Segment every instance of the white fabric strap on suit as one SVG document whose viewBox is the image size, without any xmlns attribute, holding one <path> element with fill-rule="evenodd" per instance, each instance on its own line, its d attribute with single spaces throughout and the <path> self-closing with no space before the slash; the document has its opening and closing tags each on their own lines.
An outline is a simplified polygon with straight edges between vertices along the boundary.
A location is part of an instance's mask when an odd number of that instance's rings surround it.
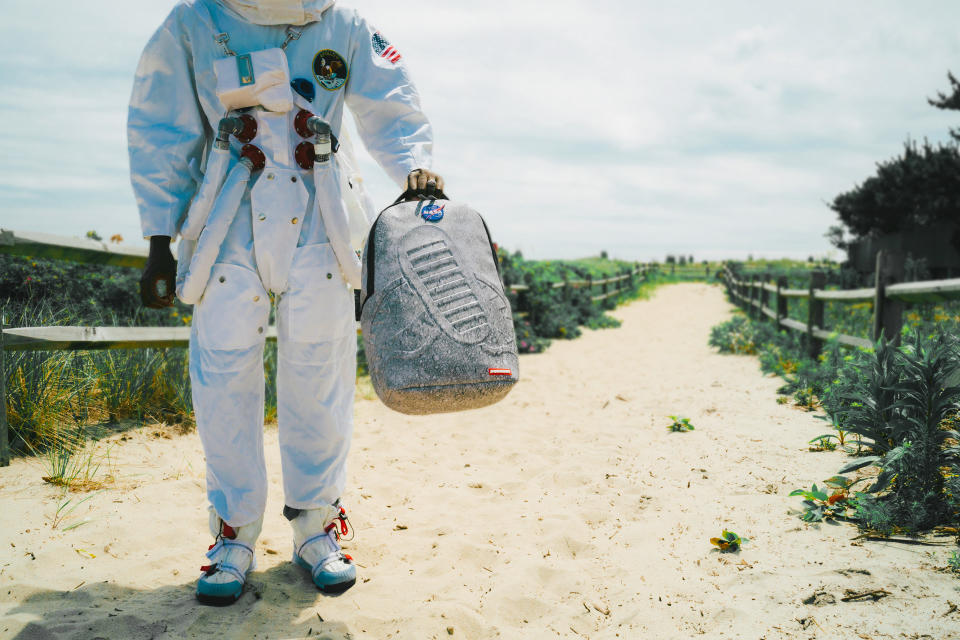
<svg viewBox="0 0 960 640">
<path fill-rule="evenodd" d="M 351 243 L 350 225 L 346 208 L 340 193 L 340 171 L 334 155 L 326 162 L 316 162 L 313 169 L 315 194 L 314 198 L 315 214 L 322 219 L 328 239 L 339 264 L 344 280 L 354 289 L 360 289 L 361 285 L 362 265 Z"/>
<path fill-rule="evenodd" d="M 214 546 L 207 552 L 206 556 L 212 560 L 216 556 L 222 552 L 227 553 L 235 548 L 247 552 L 250 556 L 250 563 L 248 571 L 256 569 L 256 559 L 253 547 L 241 541 L 221 538 L 219 538 Z M 218 571 L 230 574 L 235 577 L 241 582 L 245 582 L 246 578 L 246 572 L 240 570 L 239 567 L 225 561 L 219 561 L 215 566 Z"/>
<path fill-rule="evenodd" d="M 210 213 L 207 222 L 194 246 L 189 239 L 182 239 L 186 251 L 181 252 L 176 287 L 177 296 L 186 304 L 196 304 L 202 296 L 209 280 L 212 269 L 228 231 L 238 211 L 240 203 L 251 175 L 251 163 L 244 159 L 234 166 L 224 182 L 223 188 Z M 185 270 L 183 264 L 187 253 L 191 253 L 188 266 Z"/>
<path fill-rule="evenodd" d="M 303 549 L 307 547 L 310 543 L 326 540 L 329 544 L 333 546 L 334 550 L 329 553 L 313 565 L 311 569 L 314 577 L 322 570 L 324 565 L 331 561 L 343 559 L 340 544 L 336 541 L 334 529 L 329 530 L 313 536 L 309 538 L 301 544 L 299 546 L 296 551 L 297 556 L 303 558 Z"/>
<path fill-rule="evenodd" d="M 230 39 L 229 33 L 221 31 L 218 27 L 214 18 L 213 13 L 210 9 L 205 0 L 198 0 L 195 6 L 199 7 L 198 13 L 203 21 L 211 30 L 213 39 L 221 48 L 224 54 L 228 56 L 235 56 L 238 54 L 230 49 L 228 44 Z M 286 29 L 286 36 L 284 41 L 279 47 L 285 51 L 290 42 L 300 39 L 304 28 L 298 28 L 292 25 L 288 25 Z"/>
<path fill-rule="evenodd" d="M 209 155 L 205 172 L 202 181 L 192 202 L 180 231 L 181 237 L 190 240 L 197 240 L 208 219 L 209 213 L 225 178 L 231 152 L 229 148 L 223 149 L 213 146 Z"/>
</svg>

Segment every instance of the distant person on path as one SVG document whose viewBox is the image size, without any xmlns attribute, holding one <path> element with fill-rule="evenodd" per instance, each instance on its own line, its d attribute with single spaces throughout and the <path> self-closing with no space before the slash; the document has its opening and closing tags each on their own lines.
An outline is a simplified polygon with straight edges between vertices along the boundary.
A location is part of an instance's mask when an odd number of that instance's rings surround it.
<svg viewBox="0 0 960 640">
<path fill-rule="evenodd" d="M 198 582 L 197 596 L 203 603 L 230 604 L 240 597 L 247 573 L 254 567 L 254 546 L 261 529 L 268 490 L 263 446 L 264 390 L 263 352 L 272 301 L 276 311 L 278 334 L 278 417 L 286 516 L 293 528 L 294 561 L 308 570 L 318 589 L 339 593 L 356 583 L 356 565 L 340 550 L 339 535 L 346 530 L 346 515 L 338 500 L 345 489 L 345 464 L 351 438 L 356 361 L 355 319 L 348 262 L 356 266 L 329 217 L 344 198 L 363 203 L 348 180 L 351 161 L 346 143 L 337 155 L 322 154 L 320 129 L 308 116 L 327 122 L 335 140 L 340 137 L 344 104 L 351 108 L 364 144 L 386 172 L 400 185 L 427 193 L 443 188 L 442 178 L 431 172 L 432 131 L 398 50 L 357 13 L 329 0 L 180 0 L 146 46 L 136 72 L 128 119 L 131 178 L 150 252 L 140 285 L 146 307 L 172 306 L 177 267 L 169 246 L 179 233 L 182 272 L 195 239 L 184 239 L 187 214 L 211 205 L 206 233 L 230 196 L 235 204 L 195 305 L 190 340 L 190 369 L 195 415 L 206 458 L 210 532 L 215 537 Z M 333 167 L 336 182 L 321 182 L 312 168 L 323 161 Z M 198 184 L 213 183 L 214 205 L 199 203 Z"/>
</svg>

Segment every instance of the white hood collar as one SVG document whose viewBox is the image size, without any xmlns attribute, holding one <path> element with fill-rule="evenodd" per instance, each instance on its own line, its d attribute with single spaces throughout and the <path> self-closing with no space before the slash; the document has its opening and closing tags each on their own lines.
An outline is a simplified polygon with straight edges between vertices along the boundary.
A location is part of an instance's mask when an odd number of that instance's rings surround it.
<svg viewBox="0 0 960 640">
<path fill-rule="evenodd" d="M 335 0 L 216 0 L 219 4 L 232 10 L 249 22 L 260 25 L 302 25 L 320 20 L 322 12 L 334 4 Z"/>
</svg>

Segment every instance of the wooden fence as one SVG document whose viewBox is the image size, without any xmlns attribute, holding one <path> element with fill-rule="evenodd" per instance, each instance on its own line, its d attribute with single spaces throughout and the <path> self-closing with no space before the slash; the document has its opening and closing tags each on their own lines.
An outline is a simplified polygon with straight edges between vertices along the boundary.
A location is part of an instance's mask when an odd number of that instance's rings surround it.
<svg viewBox="0 0 960 640">
<path fill-rule="evenodd" d="M 9 465 L 9 447 L 6 408 L 4 353 L 9 351 L 85 350 L 187 347 L 191 330 L 187 327 L 90 327 L 68 326 L 32 327 L 6 327 L 0 317 L 0 396 L 5 400 L 0 403 L 0 467 Z M 100 241 L 64 237 L 41 233 L 13 231 L 0 229 L 0 252 L 41 258 L 66 260 L 84 263 L 140 268 L 145 265 L 148 253 L 146 249 L 116 247 Z M 591 301 L 598 302 L 620 294 L 624 289 L 633 287 L 638 277 L 645 279 L 659 267 L 651 265 L 637 264 L 634 269 L 616 276 L 600 279 L 573 280 L 552 284 L 556 287 L 600 289 L 597 295 L 591 295 Z M 525 315 L 529 312 L 523 309 L 523 295 L 530 287 L 525 284 L 506 285 L 518 304 L 519 315 Z M 705 270 L 701 267 L 677 270 L 674 264 L 672 275 L 699 274 Z M 267 340 L 276 340 L 276 326 L 267 329 Z"/>
<path fill-rule="evenodd" d="M 904 258 L 902 253 L 881 251 L 877 256 L 874 287 L 848 290 L 825 290 L 826 275 L 821 271 L 811 271 L 808 289 L 788 289 L 786 277 L 780 277 L 774 284 L 769 274 L 745 276 L 736 273 L 727 265 L 724 270 L 724 280 L 732 300 L 747 311 L 748 315 L 757 319 L 771 319 L 778 327 L 806 334 L 811 357 L 815 357 L 821 352 L 824 340 L 833 339 L 846 346 L 870 348 L 882 335 L 897 341 L 903 324 L 904 302 L 931 302 L 960 299 L 960 278 L 903 283 Z M 826 302 L 847 303 L 872 302 L 874 315 L 872 339 L 831 332 L 824 324 L 824 306 Z M 789 300 L 799 298 L 808 300 L 807 322 L 788 317 Z M 771 303 L 771 295 L 775 297 L 775 303 Z"/>
</svg>

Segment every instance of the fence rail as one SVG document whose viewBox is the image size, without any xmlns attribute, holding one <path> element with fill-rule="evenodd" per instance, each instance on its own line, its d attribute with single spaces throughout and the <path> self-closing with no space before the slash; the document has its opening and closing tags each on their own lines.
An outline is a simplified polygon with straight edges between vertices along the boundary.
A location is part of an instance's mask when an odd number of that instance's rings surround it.
<svg viewBox="0 0 960 640">
<path fill-rule="evenodd" d="M 905 302 L 930 302 L 960 299 L 960 278 L 905 283 L 900 281 L 904 274 L 904 257 L 901 253 L 881 251 L 877 257 L 875 287 L 846 290 L 825 290 L 825 274 L 820 271 L 812 271 L 809 289 L 787 289 L 786 277 L 781 277 L 774 285 L 769 274 L 747 277 L 736 274 L 726 265 L 722 274 L 730 297 L 739 306 L 744 307 L 751 317 L 771 319 L 780 327 L 807 335 L 809 352 L 813 358 L 821 352 L 824 340 L 834 339 L 848 347 L 870 348 L 883 335 L 897 341 L 903 324 L 903 311 Z M 832 332 L 824 326 L 824 302 L 855 303 L 867 301 L 874 303 L 874 319 L 871 339 Z M 788 317 L 789 300 L 801 298 L 808 300 L 808 317 L 806 323 Z M 771 294 L 776 298 L 776 306 L 769 306 Z"/>
<path fill-rule="evenodd" d="M 0 398 L 4 399 L 0 404 L 0 467 L 9 465 L 9 450 L 6 403 L 4 352 L 11 351 L 87 350 L 188 347 L 190 329 L 186 327 L 92 327 L 70 326 L 32 327 L 5 327 L 0 317 Z M 64 237 L 50 234 L 0 229 L 0 253 L 122 267 L 144 268 L 149 253 L 146 248 L 119 247 L 97 240 Z M 600 294 L 591 296 L 591 301 L 598 302 L 618 295 L 639 276 L 646 279 L 651 271 L 660 266 L 636 264 L 634 269 L 619 275 L 601 279 L 571 280 L 552 284 L 553 288 L 600 288 Z M 665 265 L 671 275 L 709 274 L 709 268 Z M 522 307 L 523 299 L 516 297 L 531 289 L 525 284 L 512 284 L 505 287 Z M 267 340 L 276 340 L 276 326 L 270 326 L 266 332 Z M 518 310 L 518 315 L 524 316 L 528 311 Z"/>
<path fill-rule="evenodd" d="M 146 264 L 148 253 L 147 248 L 134 248 L 114 246 L 104 242 L 90 239 L 72 238 L 36 232 L 25 232 L 0 229 L 0 252 L 41 258 L 66 260 L 94 264 L 141 268 Z"/>
</svg>

